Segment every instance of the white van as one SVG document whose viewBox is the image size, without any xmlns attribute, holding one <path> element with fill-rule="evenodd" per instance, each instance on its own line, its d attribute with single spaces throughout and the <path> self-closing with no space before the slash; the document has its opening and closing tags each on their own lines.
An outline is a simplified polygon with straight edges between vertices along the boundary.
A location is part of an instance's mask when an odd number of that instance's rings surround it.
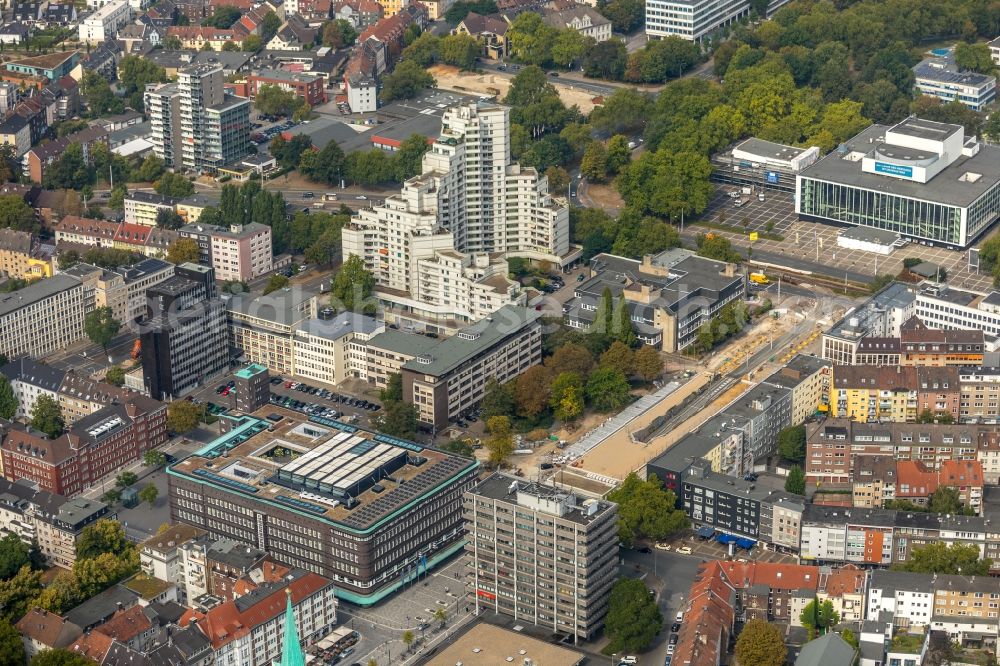
<svg viewBox="0 0 1000 666">
<path fill-rule="evenodd" d="M 619 663 L 625 665 L 625 664 L 629 665 L 633 665 L 638 663 L 637 657 L 633 656 L 624 656 Z"/>
</svg>

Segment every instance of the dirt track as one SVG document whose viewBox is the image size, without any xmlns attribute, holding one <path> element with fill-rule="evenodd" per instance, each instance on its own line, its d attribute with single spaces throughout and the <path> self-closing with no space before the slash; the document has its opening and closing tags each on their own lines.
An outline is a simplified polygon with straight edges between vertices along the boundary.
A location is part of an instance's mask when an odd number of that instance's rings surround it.
<svg viewBox="0 0 1000 666">
<path fill-rule="evenodd" d="M 510 86 L 511 77 L 489 72 L 464 72 L 453 66 L 441 65 L 435 65 L 427 69 L 436 79 L 436 87 L 466 93 L 485 95 L 495 94 L 494 89 L 499 92 L 499 97 L 505 97 Z M 551 82 L 559 93 L 561 99 L 566 106 L 578 105 L 582 113 L 587 114 L 595 107 L 593 93 L 578 89 L 568 84 Z"/>
</svg>

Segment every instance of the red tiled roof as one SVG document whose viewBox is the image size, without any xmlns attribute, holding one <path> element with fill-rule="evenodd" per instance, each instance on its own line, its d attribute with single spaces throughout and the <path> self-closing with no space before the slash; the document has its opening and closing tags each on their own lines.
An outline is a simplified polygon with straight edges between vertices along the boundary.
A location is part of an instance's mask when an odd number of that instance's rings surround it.
<svg viewBox="0 0 1000 666">
<path fill-rule="evenodd" d="M 80 627 L 58 615 L 35 607 L 16 623 L 17 630 L 24 636 L 50 648 L 65 648 L 82 633 Z"/>
<path fill-rule="evenodd" d="M 938 483 L 937 474 L 926 467 L 922 462 L 914 460 L 903 460 L 897 462 L 897 485 L 895 493 L 897 498 L 914 498 L 929 497 L 937 489 Z"/>
<path fill-rule="evenodd" d="M 717 666 L 727 649 L 729 634 L 732 629 L 735 617 L 734 607 L 735 599 L 734 588 L 722 568 L 722 562 L 714 561 L 701 567 L 690 590 L 684 620 L 679 633 L 673 656 L 673 663 L 689 666 Z"/>
<path fill-rule="evenodd" d="M 113 239 L 119 227 L 119 223 L 102 220 L 91 219 L 68 215 L 59 222 L 52 226 L 55 232 L 62 231 L 68 233 L 82 234 L 91 236 L 109 238 Z"/>
<path fill-rule="evenodd" d="M 218 649 L 232 641 L 249 633 L 255 628 L 278 616 L 284 611 L 286 603 L 285 587 L 281 587 L 242 613 L 233 600 L 211 609 L 205 614 L 189 608 L 179 622 L 180 626 L 187 626 L 192 619 L 201 631 L 212 643 L 214 648 Z M 329 585 L 330 581 L 309 571 L 287 585 L 291 592 L 293 606 Z"/>
<path fill-rule="evenodd" d="M 97 631 L 90 631 L 76 640 L 68 649 L 71 653 L 78 654 L 99 664 L 103 662 L 111 648 L 115 640 Z"/>
<path fill-rule="evenodd" d="M 145 225 L 122 223 L 115 234 L 114 240 L 137 245 L 144 245 L 153 229 L 154 228 Z"/>
<path fill-rule="evenodd" d="M 858 594 L 862 592 L 864 588 L 865 578 L 865 572 L 853 565 L 847 565 L 843 567 L 835 570 L 827 576 L 824 590 L 829 597 L 836 598 L 842 597 L 846 594 Z"/>
<path fill-rule="evenodd" d="M 143 606 L 137 605 L 125 610 L 117 611 L 111 618 L 99 626 L 96 630 L 110 637 L 123 643 L 127 643 L 135 637 L 151 629 L 152 625 L 145 613 Z"/>
<path fill-rule="evenodd" d="M 819 568 L 815 566 L 760 562 L 751 562 L 743 563 L 732 561 L 720 562 L 721 568 L 733 585 L 738 588 L 751 587 L 758 584 L 764 584 L 773 589 L 791 589 L 796 590 L 804 588 L 816 589 L 818 585 L 819 573 Z"/>
<path fill-rule="evenodd" d="M 940 465 L 939 484 L 954 487 L 983 486 L 983 474 L 981 461 L 975 460 L 944 460 Z"/>
</svg>

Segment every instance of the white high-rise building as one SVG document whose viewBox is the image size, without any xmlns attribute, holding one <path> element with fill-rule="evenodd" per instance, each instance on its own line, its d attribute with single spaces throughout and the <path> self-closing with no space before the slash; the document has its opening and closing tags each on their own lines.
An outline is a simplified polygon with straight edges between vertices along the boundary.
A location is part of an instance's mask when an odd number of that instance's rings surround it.
<svg viewBox="0 0 1000 666">
<path fill-rule="evenodd" d="M 479 320 L 507 304 L 524 304 L 525 297 L 518 284 L 508 279 L 506 257 L 522 257 L 563 266 L 571 260 L 568 209 L 555 203 L 549 194 L 547 178 L 511 162 L 509 142 L 509 109 L 492 103 L 474 103 L 449 109 L 443 116 L 441 134 L 423 160 L 422 175 L 407 180 L 399 194 L 388 197 L 381 206 L 361 211 L 343 232 L 343 254 L 361 256 L 376 278 L 376 295 L 393 309 L 388 318 L 429 320 L 448 327 Z"/>
<path fill-rule="evenodd" d="M 145 105 L 151 121 L 153 150 L 169 166 L 191 169 L 196 171 L 213 170 L 235 161 L 248 153 L 250 144 L 250 100 L 227 94 L 224 89 L 223 67 L 219 64 L 200 64 L 179 69 L 177 84 L 149 85 L 145 92 Z"/>
<path fill-rule="evenodd" d="M 645 32 L 649 38 L 659 38 L 674 36 L 689 40 L 700 40 L 718 29 L 732 24 L 749 15 L 751 11 L 751 4 L 749 0 L 645 0 Z M 790 0 L 770 0 L 765 13 L 769 16 Z"/>
</svg>

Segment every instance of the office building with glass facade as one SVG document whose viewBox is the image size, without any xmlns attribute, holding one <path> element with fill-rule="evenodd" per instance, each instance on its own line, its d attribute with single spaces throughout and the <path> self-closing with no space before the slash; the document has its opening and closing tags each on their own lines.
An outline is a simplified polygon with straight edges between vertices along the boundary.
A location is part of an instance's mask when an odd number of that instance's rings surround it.
<svg viewBox="0 0 1000 666">
<path fill-rule="evenodd" d="M 982 144 L 973 137 L 965 138 L 963 126 L 933 122 L 911 117 L 892 127 L 874 124 L 797 175 L 796 194 L 796 213 L 803 219 L 875 228 L 895 232 L 904 237 L 929 244 L 965 248 L 992 225 L 1000 214 L 1000 148 Z"/>
</svg>

